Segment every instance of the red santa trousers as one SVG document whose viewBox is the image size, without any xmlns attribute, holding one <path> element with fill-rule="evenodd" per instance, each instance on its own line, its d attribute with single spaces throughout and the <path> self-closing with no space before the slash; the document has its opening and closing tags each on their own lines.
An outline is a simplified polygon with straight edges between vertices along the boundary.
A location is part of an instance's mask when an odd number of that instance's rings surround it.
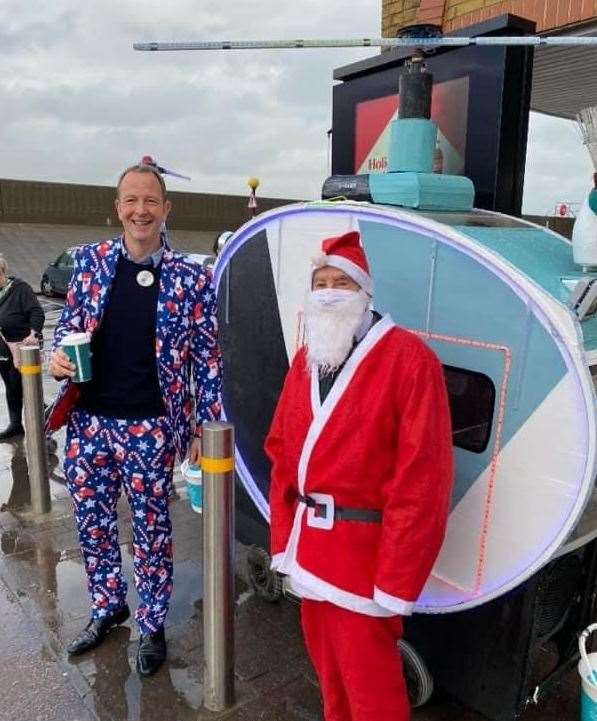
<svg viewBox="0 0 597 721">
<path fill-rule="evenodd" d="M 350 611 L 327 602 L 303 599 L 301 603 L 301 618 L 305 643 L 318 677 L 323 699 L 325 721 L 409 721 L 410 710 L 400 655 L 397 644 L 402 634 L 402 621 L 400 616 L 385 618 L 374 617 Z"/>
</svg>

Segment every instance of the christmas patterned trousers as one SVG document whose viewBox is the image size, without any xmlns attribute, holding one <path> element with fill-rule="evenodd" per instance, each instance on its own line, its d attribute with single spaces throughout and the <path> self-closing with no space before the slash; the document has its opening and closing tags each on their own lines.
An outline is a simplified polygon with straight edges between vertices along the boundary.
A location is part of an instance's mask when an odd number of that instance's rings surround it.
<svg viewBox="0 0 597 721">
<path fill-rule="evenodd" d="M 173 564 L 172 559 L 171 524 L 168 511 L 168 498 L 171 487 L 175 451 L 166 416 L 136 420 L 122 420 L 93 415 L 77 408 L 71 414 L 67 429 L 64 470 L 78 528 L 80 545 L 87 575 L 93 618 L 109 616 L 126 602 L 127 584 L 123 577 L 117 524 L 116 505 L 123 486 L 130 506 L 133 531 L 134 576 L 140 603 L 135 616 L 142 634 L 153 633 L 163 625 L 172 589 Z"/>
<path fill-rule="evenodd" d="M 323 700 L 325 721 L 408 721 L 410 717 L 409 703 L 402 671 L 402 664 L 397 643 L 402 634 L 402 623 L 400 615 L 384 618 L 365 615 L 342 608 L 328 602 L 303 599 L 301 603 L 301 619 L 305 643 L 318 677 Z"/>
</svg>

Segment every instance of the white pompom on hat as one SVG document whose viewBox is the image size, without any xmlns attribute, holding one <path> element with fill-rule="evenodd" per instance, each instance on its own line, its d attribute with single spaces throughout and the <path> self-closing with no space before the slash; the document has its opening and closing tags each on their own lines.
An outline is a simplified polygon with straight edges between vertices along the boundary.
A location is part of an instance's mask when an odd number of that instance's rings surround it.
<svg viewBox="0 0 597 721">
<path fill-rule="evenodd" d="M 342 271 L 359 285 L 371 297 L 373 293 L 373 285 L 366 256 L 360 240 L 360 234 L 356 231 L 351 231 L 340 236 L 328 238 L 322 241 L 322 253 L 313 260 L 313 272 L 321 267 L 332 266 Z"/>
</svg>

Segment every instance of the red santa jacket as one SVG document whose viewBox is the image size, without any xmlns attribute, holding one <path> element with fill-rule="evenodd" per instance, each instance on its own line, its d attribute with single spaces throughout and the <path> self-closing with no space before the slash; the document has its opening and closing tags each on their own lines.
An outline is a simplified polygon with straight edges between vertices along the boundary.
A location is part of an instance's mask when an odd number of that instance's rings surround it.
<svg viewBox="0 0 597 721">
<path fill-rule="evenodd" d="M 320 403 L 317 370 L 307 368 L 305 348 L 298 351 L 287 376 L 264 448 L 272 462 L 270 495 L 272 568 L 289 575 L 291 584 L 307 597 L 326 600 L 352 610 L 374 616 L 409 614 L 429 575 L 443 540 L 448 515 L 453 473 L 451 432 L 449 410 L 441 365 L 431 350 L 415 335 L 400 328 L 386 315 L 370 329 L 344 366 L 325 401 Z M 330 494 L 336 507 L 381 510 L 381 523 L 337 519 L 329 529 L 318 527 L 322 521 L 297 499 L 297 494 Z"/>
</svg>

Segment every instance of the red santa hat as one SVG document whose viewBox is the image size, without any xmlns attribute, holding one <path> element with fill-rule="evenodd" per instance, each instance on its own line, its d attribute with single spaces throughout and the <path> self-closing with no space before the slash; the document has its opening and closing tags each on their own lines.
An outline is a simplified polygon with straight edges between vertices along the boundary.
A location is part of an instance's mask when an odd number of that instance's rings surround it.
<svg viewBox="0 0 597 721">
<path fill-rule="evenodd" d="M 356 231 L 351 231 L 340 236 L 328 238 L 322 241 L 322 254 L 313 260 L 313 273 L 321 267 L 332 266 L 342 271 L 359 285 L 367 294 L 372 295 L 373 291 L 373 285 L 366 256 L 360 240 L 360 234 Z"/>
</svg>

